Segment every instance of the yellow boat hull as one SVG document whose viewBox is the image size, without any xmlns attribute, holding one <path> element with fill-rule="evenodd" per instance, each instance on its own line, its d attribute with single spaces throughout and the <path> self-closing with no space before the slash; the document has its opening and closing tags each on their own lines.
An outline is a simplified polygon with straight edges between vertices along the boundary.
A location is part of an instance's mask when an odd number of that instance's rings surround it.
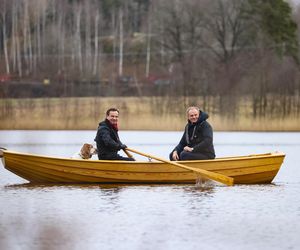
<svg viewBox="0 0 300 250">
<path fill-rule="evenodd" d="M 194 183 L 197 177 L 197 173 L 166 163 L 158 162 L 138 162 L 116 161 L 92 160 L 82 160 L 52 157 L 14 152 L 7 150 L 3 150 L 2 157 L 3 164 L 6 169 L 27 180 L 33 183 L 145 183 Z M 233 157 L 217 158 L 212 160 L 192 161 L 181 161 L 180 163 L 190 167 L 202 169 L 222 174 L 234 178 L 234 184 L 250 184 L 271 183 L 278 172 L 284 160 L 285 154 L 276 152 L 272 153 Z"/>
</svg>

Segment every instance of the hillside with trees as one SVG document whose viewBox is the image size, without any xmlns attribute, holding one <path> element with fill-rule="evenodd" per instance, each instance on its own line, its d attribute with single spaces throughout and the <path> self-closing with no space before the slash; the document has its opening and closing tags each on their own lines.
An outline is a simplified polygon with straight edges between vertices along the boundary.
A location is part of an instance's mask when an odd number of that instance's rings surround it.
<svg viewBox="0 0 300 250">
<path fill-rule="evenodd" d="M 284 0 L 151 0 L 1 0 L 0 5 L 0 98 L 42 97 L 123 96 L 164 96 L 166 100 L 181 97 L 183 104 L 187 104 L 189 97 L 201 98 L 204 106 L 211 105 L 212 112 L 233 115 L 237 112 L 241 101 L 245 100 L 252 108 L 252 117 L 277 116 L 300 116 L 300 91 L 298 24 L 300 20 L 300 14 Z"/>
</svg>

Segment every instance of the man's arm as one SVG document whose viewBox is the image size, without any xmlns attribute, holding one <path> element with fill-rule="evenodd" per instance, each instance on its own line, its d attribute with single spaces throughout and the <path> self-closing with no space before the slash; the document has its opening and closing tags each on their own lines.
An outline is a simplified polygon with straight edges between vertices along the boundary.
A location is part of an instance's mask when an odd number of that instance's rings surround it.
<svg viewBox="0 0 300 250">
<path fill-rule="evenodd" d="M 103 142 L 106 147 L 112 150 L 120 150 L 121 148 L 121 143 L 116 142 L 111 136 L 109 129 L 105 128 L 102 128 L 99 132 L 99 136 L 101 137 Z"/>
</svg>

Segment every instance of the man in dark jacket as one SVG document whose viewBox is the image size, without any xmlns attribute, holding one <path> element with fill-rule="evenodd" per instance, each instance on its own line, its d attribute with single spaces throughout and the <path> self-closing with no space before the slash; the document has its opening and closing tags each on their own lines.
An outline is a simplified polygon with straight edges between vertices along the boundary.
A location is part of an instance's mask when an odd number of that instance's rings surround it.
<svg viewBox="0 0 300 250">
<path fill-rule="evenodd" d="M 96 136 L 95 141 L 97 145 L 98 154 L 98 158 L 102 160 L 119 160 L 134 161 L 134 158 L 123 157 L 118 154 L 118 151 L 122 149 L 125 150 L 127 146 L 121 142 L 118 135 L 118 124 L 119 112 L 117 108 L 111 108 L 106 111 L 106 118 L 104 121 L 100 122 L 98 128 Z"/>
<path fill-rule="evenodd" d="M 170 154 L 170 160 L 196 160 L 215 159 L 215 153 L 213 143 L 213 131 L 211 125 L 206 121 L 208 117 L 206 113 L 201 111 L 196 107 L 189 107 L 186 112 L 188 120 L 184 133 L 179 143 L 173 150 Z"/>
</svg>

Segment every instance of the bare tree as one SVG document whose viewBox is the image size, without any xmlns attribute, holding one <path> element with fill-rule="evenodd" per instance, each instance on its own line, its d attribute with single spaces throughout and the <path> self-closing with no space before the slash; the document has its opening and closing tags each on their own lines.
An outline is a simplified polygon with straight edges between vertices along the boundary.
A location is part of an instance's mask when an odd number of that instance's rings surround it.
<svg viewBox="0 0 300 250">
<path fill-rule="evenodd" d="M 99 55 L 98 57 L 99 49 L 99 28 L 100 14 L 98 9 L 97 8 L 94 20 L 94 54 L 93 71 L 93 76 L 97 76 L 96 75 L 98 72 L 98 65 Z"/>
<path fill-rule="evenodd" d="M 123 38 L 124 38 L 123 31 L 123 11 L 121 7 L 119 10 L 119 67 L 118 72 L 120 77 L 121 76 L 123 75 L 123 49 L 124 45 Z"/>
<path fill-rule="evenodd" d="M 206 14 L 204 29 L 205 29 L 205 33 L 201 41 L 205 47 L 211 50 L 221 62 L 228 63 L 234 56 L 247 47 L 253 45 L 251 37 L 254 31 L 252 27 L 253 25 L 246 14 L 249 8 L 247 1 L 231 0 L 218 0 L 210 2 L 212 3 Z"/>
<path fill-rule="evenodd" d="M 159 11 L 155 14 L 159 16 L 158 17 L 159 23 L 156 23 L 156 29 L 164 31 L 156 39 L 156 40 L 168 55 L 170 59 L 170 63 L 176 64 L 179 66 L 181 73 L 181 79 L 177 80 L 182 84 L 178 84 L 177 88 L 178 94 L 182 93 L 185 97 L 194 92 L 195 82 L 195 74 L 199 69 L 195 69 L 196 63 L 196 55 L 201 49 L 200 38 L 202 34 L 202 29 L 201 24 L 203 19 L 203 15 L 201 6 L 202 2 L 191 0 L 183 2 L 181 1 L 165 2 L 161 1 L 160 6 L 156 8 Z"/>
<path fill-rule="evenodd" d="M 9 14 L 9 7 L 8 2 L 9 1 L 5 0 L 0 3 L 1 15 L 2 30 L 3 44 L 4 55 L 6 72 L 8 75 L 10 72 L 10 66 L 8 52 L 8 43 L 7 26 L 8 26 L 7 17 Z M 9 3 L 11 3 L 10 1 Z"/>
</svg>

